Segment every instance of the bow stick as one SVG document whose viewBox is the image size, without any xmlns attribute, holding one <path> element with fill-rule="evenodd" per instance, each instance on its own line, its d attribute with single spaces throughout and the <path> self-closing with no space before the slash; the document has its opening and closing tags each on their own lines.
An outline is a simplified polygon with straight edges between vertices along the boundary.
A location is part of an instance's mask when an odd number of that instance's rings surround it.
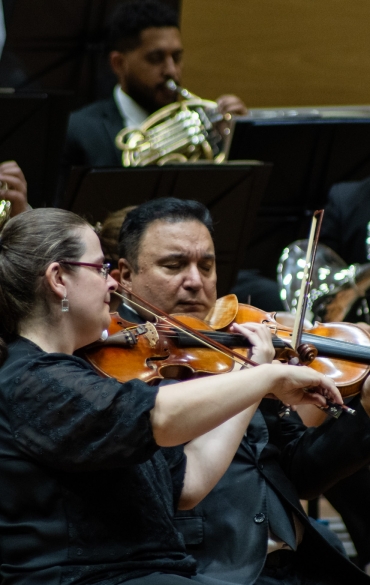
<svg viewBox="0 0 370 585">
<path fill-rule="evenodd" d="M 321 227 L 324 214 L 324 209 L 316 210 L 313 214 L 309 237 L 308 241 L 307 250 L 300 292 L 292 335 L 291 345 L 296 352 L 301 344 L 303 328 L 312 281 L 312 275 Z M 353 415 L 356 411 L 345 405 L 337 405 L 327 400 L 327 407 L 319 407 L 334 418 L 338 418 L 343 411 Z M 289 407 L 284 407 L 280 414 L 282 416 L 288 416 L 290 412 Z"/>
<path fill-rule="evenodd" d="M 324 211 L 323 209 L 321 210 L 316 210 L 313 214 L 309 237 L 305 262 L 299 298 L 296 312 L 296 316 L 293 328 L 292 339 L 292 347 L 296 350 L 301 344 L 301 339 L 303 330 L 303 326 L 306 313 L 308 300 L 310 291 L 314 264 Z"/>
<path fill-rule="evenodd" d="M 143 309 L 156 318 L 161 320 L 168 324 L 172 325 L 177 329 L 196 339 L 200 339 L 204 345 L 221 353 L 231 358 L 235 363 L 239 363 L 242 367 L 246 367 L 246 365 L 254 366 L 258 366 L 258 363 L 243 356 L 210 338 L 198 331 L 183 323 L 174 317 L 169 315 L 140 296 L 132 291 L 121 283 L 118 283 L 120 288 L 125 292 L 135 297 L 141 304 L 137 303 L 130 298 L 130 302 L 137 307 Z M 126 298 L 115 291 L 112 292 L 123 299 Z"/>
<path fill-rule="evenodd" d="M 204 345 L 230 357 L 233 361 L 240 364 L 242 368 L 248 365 L 253 366 L 258 366 L 259 364 L 241 355 L 234 351 L 202 334 L 202 333 L 186 325 L 174 317 L 169 315 L 135 293 L 121 283 L 119 283 L 120 288 L 126 293 L 135 297 L 141 304 L 137 303 L 130 298 L 130 302 L 136 306 L 147 311 L 153 316 L 167 323 L 172 325 L 179 330 L 202 341 Z M 331 415 L 338 417 L 342 409 L 351 410 L 344 406 L 335 404 L 327 401 L 328 407 L 321 407 L 325 410 L 326 408 Z M 115 291 L 112 292 L 124 300 L 125 297 Z M 285 414 L 289 413 L 290 406 L 283 406 L 286 410 Z M 338 406 L 338 414 L 334 414 L 330 411 L 336 409 Z"/>
</svg>

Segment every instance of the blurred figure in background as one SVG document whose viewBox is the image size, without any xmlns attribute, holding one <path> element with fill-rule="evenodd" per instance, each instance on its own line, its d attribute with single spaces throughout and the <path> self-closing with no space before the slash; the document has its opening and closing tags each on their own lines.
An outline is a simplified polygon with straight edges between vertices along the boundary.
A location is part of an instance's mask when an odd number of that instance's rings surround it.
<svg viewBox="0 0 370 585">
<path fill-rule="evenodd" d="M 10 216 L 12 217 L 30 208 L 27 199 L 27 184 L 23 172 L 15 161 L 7 161 L 0 163 L 0 199 L 8 200 L 11 204 Z"/>
</svg>

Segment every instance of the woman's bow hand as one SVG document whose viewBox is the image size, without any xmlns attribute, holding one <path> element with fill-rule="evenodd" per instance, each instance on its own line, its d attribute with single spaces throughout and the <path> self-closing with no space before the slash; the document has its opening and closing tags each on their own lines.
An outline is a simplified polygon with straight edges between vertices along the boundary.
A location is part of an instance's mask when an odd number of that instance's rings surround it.
<svg viewBox="0 0 370 585">
<path fill-rule="evenodd" d="M 312 404 L 322 407 L 327 407 L 327 401 L 337 404 L 343 405 L 343 399 L 332 379 L 308 367 L 304 366 L 277 365 L 273 364 L 272 368 L 276 368 L 277 383 L 272 396 L 277 398 L 287 405 Z"/>
</svg>

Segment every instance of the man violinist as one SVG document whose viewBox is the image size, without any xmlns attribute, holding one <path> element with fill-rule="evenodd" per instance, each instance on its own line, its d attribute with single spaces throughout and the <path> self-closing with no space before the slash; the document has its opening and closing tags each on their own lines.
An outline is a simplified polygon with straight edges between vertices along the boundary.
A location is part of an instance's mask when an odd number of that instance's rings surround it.
<svg viewBox="0 0 370 585">
<path fill-rule="evenodd" d="M 338 420 L 332 418 L 317 428 L 306 429 L 295 412 L 283 419 L 278 416 L 279 405 L 273 400 L 263 400 L 252 420 L 229 469 L 209 495 L 194 510 L 177 513 L 177 523 L 190 552 L 197 559 L 200 573 L 219 578 L 227 583 L 250 585 L 298 584 L 303 585 L 339 585 L 370 583 L 370 579 L 344 556 L 336 543 L 330 542 L 330 532 L 309 520 L 301 506 L 299 498 L 313 498 L 370 461 L 370 384 L 365 384 L 361 394 L 352 400 L 357 416 L 342 414 Z M 216 271 L 211 218 L 206 208 L 198 202 L 168 198 L 149 201 L 131 211 L 123 223 L 119 238 L 119 266 L 121 282 L 133 291 L 168 313 L 188 313 L 204 319 L 216 300 Z M 145 311 L 131 307 L 129 298 L 120 308 L 121 317 L 133 322 L 141 322 L 146 319 Z"/>
</svg>

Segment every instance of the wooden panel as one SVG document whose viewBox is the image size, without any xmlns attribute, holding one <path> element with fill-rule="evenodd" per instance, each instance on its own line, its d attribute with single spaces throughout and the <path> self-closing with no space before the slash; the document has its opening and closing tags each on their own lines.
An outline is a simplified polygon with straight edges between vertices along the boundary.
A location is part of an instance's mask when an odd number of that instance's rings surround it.
<svg viewBox="0 0 370 585">
<path fill-rule="evenodd" d="M 370 103 L 370 0 L 227 0 L 182 0 L 182 30 L 186 54 L 183 85 L 205 98 L 213 99 L 223 93 L 235 93 L 241 96 L 250 107 L 350 104 Z"/>
</svg>

